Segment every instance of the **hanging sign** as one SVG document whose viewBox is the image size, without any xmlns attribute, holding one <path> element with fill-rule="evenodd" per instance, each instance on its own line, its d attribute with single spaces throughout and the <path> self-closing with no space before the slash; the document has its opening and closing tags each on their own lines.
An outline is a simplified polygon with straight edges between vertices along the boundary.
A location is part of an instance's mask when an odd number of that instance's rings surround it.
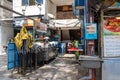
<svg viewBox="0 0 120 80">
<path fill-rule="evenodd" d="M 88 23 L 86 24 L 85 33 L 85 39 L 97 39 L 97 24 L 95 23 Z"/>
</svg>

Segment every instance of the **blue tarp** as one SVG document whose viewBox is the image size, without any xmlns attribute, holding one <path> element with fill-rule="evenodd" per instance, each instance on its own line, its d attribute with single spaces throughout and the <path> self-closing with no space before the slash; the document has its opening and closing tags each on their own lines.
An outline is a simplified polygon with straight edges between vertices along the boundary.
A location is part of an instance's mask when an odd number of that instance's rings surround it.
<svg viewBox="0 0 120 80">
<path fill-rule="evenodd" d="M 16 67 L 18 67 L 19 63 L 18 62 L 18 53 L 15 43 L 9 43 L 8 46 L 8 70 L 12 69 Z"/>
</svg>

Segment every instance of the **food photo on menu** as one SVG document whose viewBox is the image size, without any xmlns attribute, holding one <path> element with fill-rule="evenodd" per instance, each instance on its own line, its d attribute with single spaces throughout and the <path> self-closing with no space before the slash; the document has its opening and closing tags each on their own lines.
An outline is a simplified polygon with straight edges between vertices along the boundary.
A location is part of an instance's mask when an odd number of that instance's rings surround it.
<svg viewBox="0 0 120 80">
<path fill-rule="evenodd" d="M 117 33 L 115 32 L 120 32 L 120 19 L 112 18 L 105 18 L 104 21 L 104 29 L 110 32 Z"/>
</svg>

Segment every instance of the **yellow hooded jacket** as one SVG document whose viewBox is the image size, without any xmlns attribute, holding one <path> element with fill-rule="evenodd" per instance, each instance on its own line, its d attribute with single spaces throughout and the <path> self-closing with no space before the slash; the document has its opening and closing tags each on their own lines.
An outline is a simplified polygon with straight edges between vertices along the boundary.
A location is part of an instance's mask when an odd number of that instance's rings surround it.
<svg viewBox="0 0 120 80">
<path fill-rule="evenodd" d="M 27 44 L 27 48 L 31 48 L 32 46 L 32 35 L 29 35 L 26 28 L 23 26 L 20 31 L 20 33 L 17 33 L 17 34 L 14 39 L 16 45 L 19 50 L 20 50 L 23 44 L 23 40 L 28 39 L 29 41 L 28 46 Z"/>
</svg>

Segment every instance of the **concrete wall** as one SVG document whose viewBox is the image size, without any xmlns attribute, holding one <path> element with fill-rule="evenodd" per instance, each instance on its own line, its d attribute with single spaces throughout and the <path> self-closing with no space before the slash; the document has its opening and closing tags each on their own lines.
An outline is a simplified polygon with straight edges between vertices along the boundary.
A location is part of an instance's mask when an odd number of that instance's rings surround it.
<svg viewBox="0 0 120 80">
<path fill-rule="evenodd" d="M 3 10 L 4 9 L 0 8 L 0 19 L 2 19 L 3 15 Z M 2 4 L 2 0 L 0 0 L 0 4 Z"/>
<path fill-rule="evenodd" d="M 50 14 L 56 17 L 56 5 L 48 0 L 46 0 L 45 6 L 46 4 L 45 8 L 46 12 L 46 17 L 49 19 L 50 18 L 47 14 Z"/>
<path fill-rule="evenodd" d="M 1 35 L 2 37 L 1 30 L 2 32 L 1 27 L 1 23 L 0 26 L 0 55 L 2 51 L 2 45 L 1 47 L 2 43 L 2 38 Z"/>
<path fill-rule="evenodd" d="M 39 5 L 40 6 L 35 5 L 29 6 L 30 5 L 24 6 L 22 6 L 22 0 L 13 0 L 13 10 L 14 10 L 22 14 L 24 14 L 22 10 L 25 9 L 25 15 L 27 16 L 40 15 L 45 15 L 45 0 L 42 1 L 44 1 L 42 5 L 41 6 Z M 21 15 L 13 14 L 14 17 L 20 16 Z"/>
<path fill-rule="evenodd" d="M 9 38 L 13 38 L 13 28 L 12 24 L 14 23 L 10 22 L 0 21 L 0 55 L 3 51 L 3 45 L 7 45 L 8 40 Z M 0 8 L 0 17 L 1 21 L 2 19 L 6 20 L 4 19 L 8 20 L 7 19 L 12 17 L 12 13 L 11 12 L 4 9 Z M 10 2 L 6 0 L 0 0 L 0 4 L 5 6 L 11 9 L 12 9 L 12 2 Z"/>
<path fill-rule="evenodd" d="M 4 52 L 3 47 L 3 46 L 8 44 L 8 40 L 12 38 L 13 40 L 13 24 L 11 23 L 6 22 L 2 22 L 1 26 L 0 27 L 0 38 L 1 36 L 0 41 L 0 47 L 1 51 L 0 49 L 1 52 L 0 53 L 3 52 Z"/>
<path fill-rule="evenodd" d="M 11 12 L 7 10 L 3 9 L 3 18 L 12 18 L 12 12 Z M 8 0 L 3 0 L 2 6 L 3 5 L 9 8 L 10 9 L 12 9 L 12 2 L 6 1 Z"/>
<path fill-rule="evenodd" d="M 12 13 L 11 12 L 4 9 L 0 8 L 0 19 L 9 18 L 13 17 L 12 16 Z M 0 0 L 0 4 L 5 6 L 6 7 L 10 8 L 11 10 L 12 8 L 12 3 L 6 0 Z"/>
</svg>

